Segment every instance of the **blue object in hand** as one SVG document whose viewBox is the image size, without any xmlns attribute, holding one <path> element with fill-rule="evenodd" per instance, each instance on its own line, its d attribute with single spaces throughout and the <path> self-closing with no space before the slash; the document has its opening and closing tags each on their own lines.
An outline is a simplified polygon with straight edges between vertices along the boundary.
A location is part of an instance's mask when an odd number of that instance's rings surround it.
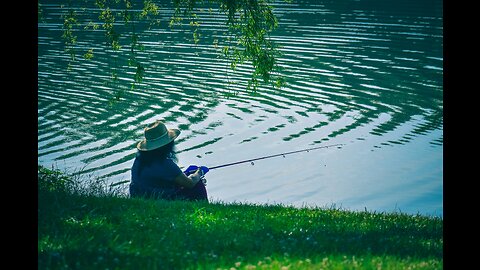
<svg viewBox="0 0 480 270">
<path fill-rule="evenodd" d="M 202 172 L 203 176 L 204 175 L 210 170 L 205 166 L 201 166 L 199 167 L 195 165 L 190 165 L 184 172 L 187 176 L 193 173 L 199 169 L 200 168 Z"/>
<path fill-rule="evenodd" d="M 190 165 L 184 172 L 187 176 L 195 172 L 198 168 L 198 166 L 194 165 Z"/>
</svg>

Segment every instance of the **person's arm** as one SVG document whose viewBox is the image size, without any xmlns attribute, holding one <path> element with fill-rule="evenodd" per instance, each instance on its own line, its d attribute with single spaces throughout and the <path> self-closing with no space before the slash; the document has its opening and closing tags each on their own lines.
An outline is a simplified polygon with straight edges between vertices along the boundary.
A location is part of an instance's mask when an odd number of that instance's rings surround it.
<svg viewBox="0 0 480 270">
<path fill-rule="evenodd" d="M 202 171 L 198 170 L 196 172 L 191 174 L 188 176 L 187 177 L 184 173 L 180 173 L 176 178 L 175 176 L 174 182 L 179 185 L 188 188 L 193 188 L 201 179 L 201 172 Z"/>
</svg>

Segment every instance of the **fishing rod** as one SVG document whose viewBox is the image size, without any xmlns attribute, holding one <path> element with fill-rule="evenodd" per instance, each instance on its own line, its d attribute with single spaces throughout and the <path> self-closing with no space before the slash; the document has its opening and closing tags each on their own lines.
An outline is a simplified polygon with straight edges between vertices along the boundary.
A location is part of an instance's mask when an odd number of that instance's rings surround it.
<svg viewBox="0 0 480 270">
<path fill-rule="evenodd" d="M 319 149 L 332 147 L 344 145 L 345 144 L 336 144 L 332 145 L 322 146 L 311 148 L 294 151 L 283 153 L 266 156 L 251 159 L 234 162 L 216 166 L 210 167 L 207 169 L 210 170 L 227 167 L 249 162 L 254 162 L 254 161 L 283 156 L 283 157 L 287 155 L 303 152 L 308 152 L 310 151 Z"/>
</svg>

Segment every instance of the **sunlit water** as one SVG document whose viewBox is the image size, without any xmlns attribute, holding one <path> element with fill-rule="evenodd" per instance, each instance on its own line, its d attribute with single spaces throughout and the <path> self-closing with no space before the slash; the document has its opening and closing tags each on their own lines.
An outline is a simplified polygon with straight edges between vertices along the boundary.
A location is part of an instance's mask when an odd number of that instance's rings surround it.
<svg viewBox="0 0 480 270">
<path fill-rule="evenodd" d="M 443 215 L 443 26 L 442 1 L 398 1 L 394 4 L 390 1 L 297 1 L 275 5 L 280 27 L 271 35 L 284 52 L 279 61 L 288 85 L 279 91 L 263 85 L 254 96 L 245 90 L 249 66 L 241 66 L 234 72 L 228 69 L 228 62 L 218 57 L 220 48 L 214 47 L 213 40 L 225 41 L 228 35 L 220 15 L 203 10 L 198 12 L 202 21 L 200 43 L 195 45 L 188 27 L 167 28 L 167 22 L 172 13 L 170 8 L 162 7 L 163 25 L 150 30 L 138 23 L 137 30 L 145 50 L 137 52 L 138 58 L 146 67 L 145 79 L 131 91 L 135 69 L 127 64 L 130 50 L 126 36 L 120 53 L 105 50 L 104 34 L 101 30 L 78 34 L 77 59 L 68 69 L 69 56 L 64 52 L 61 15 L 65 10 L 57 3 L 42 4 L 43 20 L 38 23 L 38 160 L 40 164 L 107 178 L 112 183 L 130 179 L 130 169 L 136 152 L 135 144 L 142 139 L 144 126 L 156 119 L 163 119 L 169 127 L 183 130 L 177 141 L 179 164 L 183 168 L 191 164 L 214 166 L 232 162 L 307 148 L 337 144 L 344 145 L 213 170 L 207 174 L 209 196 L 214 201 L 260 203 L 278 203 L 297 206 L 341 207 L 346 209 Z M 117 89 L 126 90 L 122 99 L 112 107 L 108 104 Z M 79 18 L 96 18 L 92 9 L 78 8 Z M 80 56 L 93 47 L 94 58 L 87 61 Z M 118 81 L 111 80 L 112 71 L 118 72 Z"/>
</svg>

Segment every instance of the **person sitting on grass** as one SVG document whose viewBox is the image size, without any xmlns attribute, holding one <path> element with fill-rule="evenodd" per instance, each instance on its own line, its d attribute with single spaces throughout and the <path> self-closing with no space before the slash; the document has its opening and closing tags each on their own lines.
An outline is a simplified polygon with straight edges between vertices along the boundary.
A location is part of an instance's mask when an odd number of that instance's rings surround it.
<svg viewBox="0 0 480 270">
<path fill-rule="evenodd" d="M 184 173 L 175 162 L 178 162 L 175 153 L 175 139 L 180 135 L 180 130 L 176 129 L 168 129 L 162 121 L 158 120 L 146 126 L 144 130 L 144 139 L 137 144 L 138 151 L 131 170 L 131 182 L 129 188 L 130 197 L 143 197 L 172 200 L 178 199 L 208 201 L 205 185 L 206 181 L 203 176 L 209 168 L 202 166 L 203 170 L 194 165 L 193 168 L 199 168 L 194 171 L 187 169 Z"/>
</svg>

